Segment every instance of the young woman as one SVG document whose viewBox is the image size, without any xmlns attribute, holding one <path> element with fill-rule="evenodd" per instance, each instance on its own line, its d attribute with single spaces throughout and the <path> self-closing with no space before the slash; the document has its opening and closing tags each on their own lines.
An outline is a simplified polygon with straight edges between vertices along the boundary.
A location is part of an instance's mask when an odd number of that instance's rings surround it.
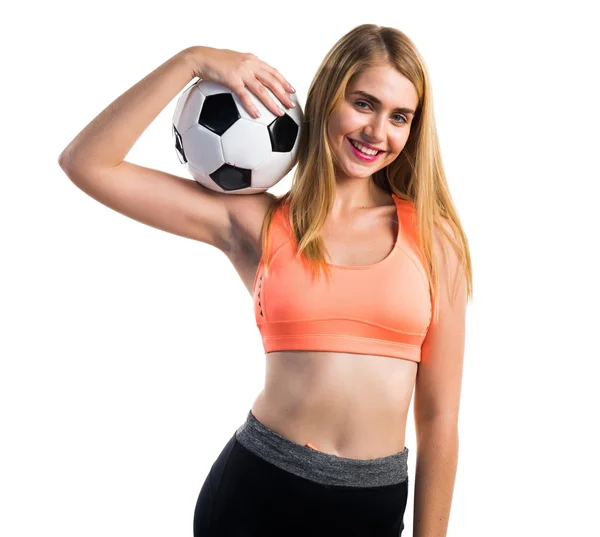
<svg viewBox="0 0 600 537">
<path fill-rule="evenodd" d="M 119 97 L 72 140 L 59 159 L 62 169 L 80 189 L 109 207 L 149 225 L 218 247 L 229 257 L 254 300 L 255 317 L 266 351 L 266 383 L 247 415 L 212 466 L 199 495 L 194 516 L 194 536 L 398 536 L 402 531 L 409 486 L 405 435 L 407 414 L 413 392 L 417 442 L 414 508 L 414 537 L 446 536 L 458 457 L 458 420 L 464 349 L 466 304 L 473 291 L 469 247 L 446 183 L 435 127 L 430 83 L 424 62 L 412 42 L 397 29 L 366 24 L 347 32 L 326 55 L 309 89 L 295 175 L 290 192 L 278 198 L 268 193 L 238 196 L 213 192 L 191 180 L 125 162 L 124 158 L 144 130 L 194 77 L 216 81 L 234 90 L 250 113 L 257 112 L 248 93 L 252 92 L 275 114 L 284 114 L 264 90 L 267 86 L 287 108 L 293 106 L 288 94 L 295 91 L 278 71 L 252 54 L 197 45 L 179 52 Z"/>
</svg>

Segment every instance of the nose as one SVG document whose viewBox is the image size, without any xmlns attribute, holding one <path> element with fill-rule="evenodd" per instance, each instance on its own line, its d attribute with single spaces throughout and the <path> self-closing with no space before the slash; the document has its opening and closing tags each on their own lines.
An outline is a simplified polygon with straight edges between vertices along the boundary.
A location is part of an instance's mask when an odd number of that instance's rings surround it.
<svg viewBox="0 0 600 537">
<path fill-rule="evenodd" d="M 384 140 L 385 134 L 386 118 L 382 115 L 377 114 L 373 114 L 370 120 L 364 128 L 363 131 L 368 142 L 374 145 L 379 144 Z"/>
</svg>

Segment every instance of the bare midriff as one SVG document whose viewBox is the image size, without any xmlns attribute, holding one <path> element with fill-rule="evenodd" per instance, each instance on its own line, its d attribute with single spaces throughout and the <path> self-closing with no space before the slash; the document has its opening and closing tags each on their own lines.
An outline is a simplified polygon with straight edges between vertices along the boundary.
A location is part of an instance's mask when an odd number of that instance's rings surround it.
<svg viewBox="0 0 600 537">
<path fill-rule="evenodd" d="M 252 413 L 262 424 L 296 443 L 314 448 L 322 452 L 346 458 L 371 459 L 393 455 L 404 450 L 407 415 L 415 383 L 418 364 L 413 361 L 387 357 L 346 353 L 302 351 L 280 351 L 266 353 L 266 372 L 265 387 L 252 405 Z"/>
</svg>

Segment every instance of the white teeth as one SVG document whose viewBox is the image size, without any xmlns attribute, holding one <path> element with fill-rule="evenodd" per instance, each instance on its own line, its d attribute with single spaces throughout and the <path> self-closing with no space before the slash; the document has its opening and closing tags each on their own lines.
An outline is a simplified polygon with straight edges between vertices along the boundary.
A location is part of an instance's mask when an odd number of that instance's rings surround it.
<svg viewBox="0 0 600 537">
<path fill-rule="evenodd" d="M 365 147 L 359 143 L 353 140 L 350 140 L 353 146 L 363 153 L 372 156 L 376 155 L 379 151 L 375 150 L 372 150 Z"/>
</svg>

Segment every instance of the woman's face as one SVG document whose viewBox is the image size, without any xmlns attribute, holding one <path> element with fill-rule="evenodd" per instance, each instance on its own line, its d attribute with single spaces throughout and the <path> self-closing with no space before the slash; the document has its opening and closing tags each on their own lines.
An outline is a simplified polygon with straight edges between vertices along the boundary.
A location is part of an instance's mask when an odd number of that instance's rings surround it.
<svg viewBox="0 0 600 537">
<path fill-rule="evenodd" d="M 329 118 L 327 129 L 330 145 L 338 161 L 337 179 L 358 178 L 370 178 L 372 174 L 390 164 L 400 153 L 404 147 L 409 136 L 411 124 L 418 102 L 417 92 L 413 84 L 388 63 L 368 69 L 348 84 L 344 98 Z M 350 140 L 380 151 L 376 156 L 366 155 L 355 148 Z"/>
</svg>

